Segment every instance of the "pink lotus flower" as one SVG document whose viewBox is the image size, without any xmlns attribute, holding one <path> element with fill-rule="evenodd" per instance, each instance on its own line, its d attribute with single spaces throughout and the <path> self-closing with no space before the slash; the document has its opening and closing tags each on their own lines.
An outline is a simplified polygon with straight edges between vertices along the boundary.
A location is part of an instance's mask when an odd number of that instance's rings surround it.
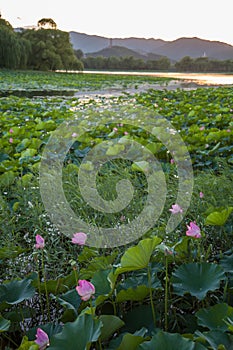
<svg viewBox="0 0 233 350">
<path fill-rule="evenodd" d="M 128 135 L 129 133 L 126 131 L 124 131 L 124 135 Z"/>
<path fill-rule="evenodd" d="M 9 143 L 13 143 L 13 138 L 9 138 Z"/>
<path fill-rule="evenodd" d="M 188 230 L 186 231 L 186 235 L 194 238 L 201 238 L 201 235 L 199 226 L 194 222 L 190 222 L 190 225 L 187 225 Z"/>
<path fill-rule="evenodd" d="M 171 211 L 172 214 L 176 214 L 184 212 L 183 211 L 183 209 L 177 204 L 173 204 L 171 209 L 168 210 Z"/>
<path fill-rule="evenodd" d="M 73 132 L 75 133 L 72 133 L 72 137 L 77 137 L 78 136 L 77 133 Z"/>
<path fill-rule="evenodd" d="M 90 299 L 95 292 L 95 288 L 93 284 L 91 282 L 84 280 L 79 280 L 78 282 L 78 286 L 76 286 L 76 290 L 77 292 L 80 296 L 83 301 L 86 301 Z"/>
<path fill-rule="evenodd" d="M 87 239 L 87 235 L 86 234 L 82 232 L 78 232 L 78 233 L 73 234 L 72 243 L 75 244 L 81 245 L 85 245 Z"/>
<path fill-rule="evenodd" d="M 174 164 L 175 162 L 176 161 L 172 158 L 170 161 L 171 164 Z"/>
<path fill-rule="evenodd" d="M 40 328 L 37 329 L 37 330 L 35 343 L 39 345 L 39 350 L 42 350 L 46 349 L 46 348 L 49 344 L 49 338 L 46 332 L 45 332 Z"/>
<path fill-rule="evenodd" d="M 12 128 L 10 128 L 9 133 L 13 133 L 14 132 Z"/>
<path fill-rule="evenodd" d="M 204 197 L 204 193 L 202 192 L 201 193 L 200 191 L 199 196 L 201 199 Z"/>
<path fill-rule="evenodd" d="M 115 127 L 114 126 L 113 131 L 117 132 L 119 130 Z"/>
<path fill-rule="evenodd" d="M 43 249 L 45 245 L 44 240 L 44 238 L 40 235 L 36 235 L 36 241 L 35 248 L 38 249 Z"/>
<path fill-rule="evenodd" d="M 198 129 L 201 131 L 202 131 L 206 128 L 203 126 L 202 126 Z"/>
</svg>

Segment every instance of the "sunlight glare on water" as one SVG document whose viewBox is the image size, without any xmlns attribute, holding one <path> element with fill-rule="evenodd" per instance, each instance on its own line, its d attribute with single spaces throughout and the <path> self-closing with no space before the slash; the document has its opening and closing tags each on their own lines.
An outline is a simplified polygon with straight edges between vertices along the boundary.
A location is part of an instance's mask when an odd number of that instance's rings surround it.
<svg viewBox="0 0 233 350">
<path fill-rule="evenodd" d="M 191 81 L 195 82 L 199 84 L 216 85 L 233 85 L 233 74 L 227 74 L 205 73 L 207 74 L 201 73 L 179 73 L 173 72 L 175 73 L 169 72 L 122 72 L 98 71 L 84 71 L 84 73 L 95 73 L 106 74 L 127 75 L 138 75 L 147 76 L 164 77 L 182 79 Z"/>
</svg>

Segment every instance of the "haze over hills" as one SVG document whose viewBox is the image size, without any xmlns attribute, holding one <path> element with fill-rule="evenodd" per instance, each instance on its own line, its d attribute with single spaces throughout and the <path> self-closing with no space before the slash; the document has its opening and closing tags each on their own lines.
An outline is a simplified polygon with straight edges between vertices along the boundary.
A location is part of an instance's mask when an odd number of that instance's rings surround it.
<svg viewBox="0 0 233 350">
<path fill-rule="evenodd" d="M 96 52 L 88 53 L 86 53 L 86 56 L 99 57 L 97 56 L 108 57 L 112 57 L 110 56 L 119 57 L 127 57 L 132 56 L 135 58 L 146 60 L 158 60 L 165 56 L 149 53 L 140 53 L 138 52 L 123 46 L 119 46 L 113 45 L 115 46 L 107 47 L 105 48 Z"/>
<path fill-rule="evenodd" d="M 173 41 L 166 41 L 161 39 L 129 38 L 122 39 L 118 38 L 113 38 L 111 44 L 109 38 L 70 31 L 70 40 L 75 50 L 80 49 L 86 54 L 90 53 L 97 54 L 101 55 L 97 52 L 107 48 L 112 44 L 114 46 L 122 46 L 138 53 L 144 56 L 150 53 L 163 56 L 166 56 L 173 61 L 178 60 L 185 56 L 189 56 L 195 58 L 205 56 L 214 59 L 222 60 L 233 59 L 233 46 L 219 41 L 211 41 L 198 38 L 180 38 Z"/>
</svg>

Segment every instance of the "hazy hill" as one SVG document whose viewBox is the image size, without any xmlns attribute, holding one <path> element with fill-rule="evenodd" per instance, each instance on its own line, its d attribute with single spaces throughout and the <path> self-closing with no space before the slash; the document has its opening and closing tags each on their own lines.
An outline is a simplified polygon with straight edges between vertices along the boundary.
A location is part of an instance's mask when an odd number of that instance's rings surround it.
<svg viewBox="0 0 233 350">
<path fill-rule="evenodd" d="M 158 60 L 163 57 L 162 55 L 152 54 L 154 53 L 144 54 L 140 53 L 130 49 L 126 47 L 121 46 L 117 46 L 113 45 L 115 46 L 105 48 L 99 51 L 91 53 L 87 53 L 86 56 L 90 56 L 95 57 L 99 56 L 108 57 L 114 56 L 117 57 L 127 57 L 132 56 L 135 58 L 146 60 L 150 59 L 157 60 Z"/>
<path fill-rule="evenodd" d="M 70 34 L 70 39 L 74 49 L 81 49 L 85 53 L 87 53 L 99 51 L 109 46 L 110 42 L 109 38 L 102 37 L 95 35 L 88 35 L 84 33 L 80 33 L 71 31 Z M 155 50 L 162 45 L 166 43 L 166 41 L 160 39 L 156 39 L 150 38 L 152 39 L 136 38 L 127 38 L 123 39 L 119 38 L 112 38 L 112 46 L 122 46 L 135 51 L 139 53 L 144 53 L 151 52 L 155 53 Z"/>
<path fill-rule="evenodd" d="M 167 56 L 176 60 L 178 60 L 185 56 L 189 56 L 195 58 L 205 55 L 210 58 L 221 59 L 226 59 L 233 58 L 233 46 L 228 44 L 216 41 L 211 41 L 200 39 L 195 37 L 193 38 L 180 38 L 171 42 L 168 42 L 161 47 L 157 49 L 156 53 Z"/>
<path fill-rule="evenodd" d="M 123 39 L 115 38 L 112 39 L 112 46 L 122 46 L 131 50 L 135 51 L 140 54 L 152 53 L 158 55 L 166 56 L 172 60 L 178 60 L 186 55 L 194 58 L 202 56 L 205 54 L 208 57 L 218 59 L 233 59 L 233 46 L 222 42 L 205 40 L 194 37 L 195 38 L 182 38 L 172 41 L 166 41 L 159 39 L 127 38 Z M 76 32 L 70 32 L 70 39 L 74 49 L 80 49 L 85 53 L 93 53 L 100 51 L 109 47 L 110 43 L 110 39 L 108 38 Z"/>
</svg>

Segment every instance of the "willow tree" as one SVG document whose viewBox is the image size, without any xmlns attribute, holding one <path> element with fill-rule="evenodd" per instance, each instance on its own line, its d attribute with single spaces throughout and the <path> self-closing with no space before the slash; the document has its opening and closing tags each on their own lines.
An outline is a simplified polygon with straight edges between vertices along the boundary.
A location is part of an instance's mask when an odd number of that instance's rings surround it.
<svg viewBox="0 0 233 350">
<path fill-rule="evenodd" d="M 32 69 L 42 70 L 46 70 L 73 69 L 82 70 L 83 68 L 82 62 L 79 61 L 76 57 L 73 49 L 69 40 L 69 33 L 58 30 L 50 29 L 42 29 L 36 30 L 27 30 L 22 33 L 22 37 L 31 42 L 31 53 L 29 57 L 28 63 L 28 67 Z"/>
<path fill-rule="evenodd" d="M 30 43 L 25 40 L 21 40 L 20 36 L 16 33 L 14 31 L 10 23 L 0 17 L 0 68 L 7 68 L 12 69 L 21 68 L 25 68 L 27 64 L 27 60 L 28 54 L 30 50 Z"/>
</svg>

